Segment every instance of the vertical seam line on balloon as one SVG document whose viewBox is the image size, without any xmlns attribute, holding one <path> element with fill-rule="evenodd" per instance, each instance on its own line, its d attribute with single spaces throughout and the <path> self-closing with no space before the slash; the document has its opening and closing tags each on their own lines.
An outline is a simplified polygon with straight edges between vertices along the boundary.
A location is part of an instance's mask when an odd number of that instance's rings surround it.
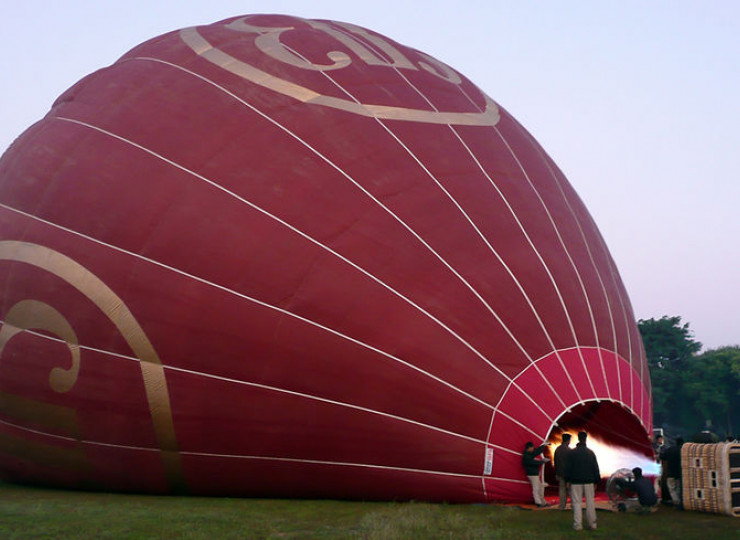
<svg viewBox="0 0 740 540">
<path fill-rule="evenodd" d="M 196 457 L 207 457 L 291 462 L 302 463 L 311 463 L 321 465 L 328 465 L 382 469 L 415 472 L 423 474 L 463 477 L 473 479 L 479 479 L 479 475 L 470 474 L 447 471 L 438 471 L 408 468 L 374 464 L 343 462 L 337 462 L 325 460 L 316 460 L 275 456 L 266 456 L 223 454 L 189 451 L 179 451 L 179 454 Z M 0 419 L 0 424 L 6 425 L 16 429 L 57 440 L 73 442 L 80 445 L 114 448 L 133 451 L 154 452 L 162 452 L 159 448 L 117 444 L 98 441 L 80 440 L 70 437 L 41 431 L 14 424 Z M 502 478 L 496 480 L 508 480 Z"/>
<path fill-rule="evenodd" d="M 499 194 L 517 223 L 520 229 L 527 239 L 530 246 L 538 258 L 549 277 L 558 296 L 569 324 L 574 343 L 578 346 L 578 340 L 567 308 L 561 294 L 558 286 L 547 265 L 518 217 L 509 204 L 508 201 L 485 171 L 481 164 L 476 160 L 479 166 Z M 546 213 L 560 241 L 562 247 L 572 264 L 583 290 L 583 283 L 568 250 L 563 241 L 558 228 L 554 222 L 547 206 L 534 186 L 525 169 L 506 139 L 497 127 L 493 126 L 495 131 L 504 143 L 532 188 Z M 580 359 L 594 396 L 597 395 L 583 357 L 579 351 Z M 560 363 L 576 393 L 580 398 L 580 393 L 558 355 Z M 458 89 L 475 106 L 479 108 L 462 87 Z M 595 325 L 590 303 L 586 294 L 586 299 L 593 325 Z M 467 148 L 460 135 L 455 132 L 463 145 Z M 557 353 L 557 348 L 552 344 L 553 351 Z M 470 155 L 475 159 L 474 154 L 469 150 Z M 545 330 L 546 335 L 549 339 L 549 333 Z M 604 374 L 602 364 L 602 376 Z"/>
<path fill-rule="evenodd" d="M 623 297 L 622 298 L 623 287 L 620 287 L 614 262 L 609 253 L 605 242 L 602 236 L 601 241 L 601 248 L 605 255 L 610 271 L 610 273 L 621 309 L 627 336 L 627 346 L 630 356 L 629 363 L 631 364 L 632 351 L 630 331 L 629 330 L 629 321 Z M 624 401 L 621 376 L 621 370 L 618 362 L 617 364 L 619 387 L 619 395 L 620 401 Z"/>
<path fill-rule="evenodd" d="M 551 347 L 557 353 L 555 345 L 540 316 L 523 286 L 509 266 L 498 252 L 491 244 L 489 240 L 455 198 L 402 141 L 382 121 L 376 119 L 398 143 L 418 164 L 452 202 L 503 267 L 514 282 L 534 315 Z M 522 224 L 514 213 L 507 200 L 497 187 L 495 183 L 478 159 L 453 126 L 446 125 L 455 136 L 482 173 L 494 187 L 501 198 L 509 209 L 523 233 L 527 235 Z M 479 296 L 481 300 L 523 352 L 532 366 L 538 371 L 558 401 L 565 408 L 565 404 L 553 387 L 548 378 L 541 373 L 533 358 L 524 349 L 499 316 L 483 298 Z M 394 65 L 393 70 L 420 96 L 437 112 L 438 108 Z M 508 385 L 501 398 L 499 405 L 511 386 L 513 382 Z M 492 418 L 488 436 L 493 422 Z M 373 45 L 365 43 L 370 47 Z M 354 98 L 345 90 L 347 94 Z"/>
<path fill-rule="evenodd" d="M 644 374 L 645 362 L 642 353 L 643 353 L 641 340 L 639 334 L 639 330 L 636 324 L 629 324 L 630 348 L 630 363 L 634 366 L 634 362 L 640 362 L 640 383 L 642 384 Z M 630 321 L 636 321 L 634 311 L 628 296 L 626 305 L 627 315 Z M 642 392 L 641 395 L 641 408 L 643 407 L 642 398 Z M 632 349 L 637 349 L 637 354 L 635 355 L 635 351 Z M 637 335 L 633 334 L 637 331 Z M 633 335 L 635 339 L 632 339 Z"/>
<path fill-rule="evenodd" d="M 542 256 L 534 245 L 533 240 L 527 235 L 528 240 L 546 272 L 556 292 L 563 310 L 575 344 L 578 345 L 578 340 L 569 311 L 566 305 L 559 287 L 549 267 Z M 494 130 L 498 135 L 507 148 L 530 185 L 541 201 L 539 194 L 533 185 L 525 168 L 514 150 L 501 132 L 495 125 Z M 579 350 L 579 356 L 591 389 L 593 395 L 596 395 L 595 389 L 583 357 Z M 545 206 L 546 213 L 550 213 L 549 212 Z"/>
<path fill-rule="evenodd" d="M 530 362 L 533 360 L 500 317 L 466 279 L 458 272 L 439 254 L 409 225 L 365 189 L 361 187 L 362 191 L 384 210 L 391 215 L 398 221 L 403 224 L 405 228 L 436 256 L 438 260 L 452 272 L 480 301 L 486 309 L 490 312 L 520 350 Z M 453 203 L 482 239 L 488 243 L 467 214 L 460 205 L 442 185 L 439 181 L 414 154 L 380 118 L 373 118 L 419 166 L 426 174 L 445 194 Z M 336 81 L 327 73 L 322 70 L 321 75 L 357 104 L 362 104 L 352 93 Z M 399 71 L 396 67 L 392 66 L 393 70 L 427 102 L 431 108 L 438 112 L 437 108 L 404 76 Z M 297 56 L 307 61 L 305 57 L 290 47 L 284 46 Z M 381 54 L 373 44 L 365 42 L 364 44 L 375 52 Z M 346 34 L 344 29 L 340 27 L 339 32 Z"/>
<path fill-rule="evenodd" d="M 559 242 L 577 278 L 579 285 L 587 306 L 591 322 L 595 340 L 598 347 L 598 334 L 592 306 L 581 274 L 562 236 L 560 229 L 553 218 L 551 213 L 540 192 L 535 186 L 528 174 L 524 172 L 524 168 L 517 157 L 516 158 L 525 175 L 529 184 L 536 195 L 549 220 L 552 227 L 555 232 Z M 575 330 L 571 322 L 571 328 L 575 342 L 579 344 Z M 552 173 L 546 160 L 540 154 L 540 158 L 552 175 Z M 596 395 L 595 388 L 589 375 L 589 381 L 593 394 Z M 527 136 L 526 138 L 531 145 L 533 145 L 532 137 Z M 581 361 L 586 369 L 584 357 L 581 354 Z M 601 363 L 602 376 L 606 377 Z M 564 307 L 569 317 L 568 309 Z M 507 143 L 510 151 L 513 151 Z M 520 132 L 522 128 L 519 126 Z"/>
<path fill-rule="evenodd" d="M 609 316 L 615 353 L 617 349 L 617 340 L 614 319 L 612 308 L 603 278 L 599 270 L 582 226 L 564 190 L 559 178 L 554 169 L 550 161 L 544 153 L 540 146 L 531 141 L 532 145 L 540 155 L 543 161 L 550 172 L 573 219 L 577 226 L 582 240 L 600 285 L 607 307 L 607 312 Z M 609 399 L 612 399 L 610 386 L 609 386 L 604 365 L 604 360 L 594 316 L 592 311 L 592 319 L 596 334 L 596 344 L 599 349 L 599 354 L 604 382 Z"/>
<path fill-rule="evenodd" d="M 290 462 L 330 466 L 337 466 L 355 468 L 369 468 L 383 470 L 403 471 L 407 472 L 423 474 L 447 476 L 460 477 L 472 479 L 478 479 L 478 475 L 445 471 L 437 471 L 377 464 L 344 462 L 324 460 L 307 459 L 272 456 L 242 455 L 205 453 L 205 452 L 185 451 L 183 454 L 196 457 L 210 457 L 268 461 Z"/>
<path fill-rule="evenodd" d="M 296 397 L 320 402 L 325 404 L 342 407 L 362 412 L 381 416 L 393 420 L 411 424 L 419 427 L 451 436 L 467 440 L 474 443 L 485 445 L 485 441 L 472 437 L 427 424 L 414 420 L 389 413 L 354 404 L 346 403 L 335 400 L 283 388 L 276 387 L 259 383 L 240 380 L 218 375 L 204 373 L 174 366 L 165 366 L 165 369 L 221 381 L 289 395 Z"/>
<path fill-rule="evenodd" d="M 552 283 L 556 293 L 560 299 L 562 307 L 568 320 L 575 345 L 579 343 L 568 312 L 558 287 L 548 267 L 513 209 L 494 181 L 485 170 L 457 132 L 453 130 L 463 145 L 476 162 L 506 205 L 509 211 L 527 240 L 530 246 L 542 264 Z M 493 126 L 495 131 L 516 161 L 520 169 L 525 176 L 530 186 L 536 194 L 554 227 L 555 226 L 547 207 L 534 186 L 520 161 L 498 128 Z M 576 394 L 580 399 L 580 393 L 558 354 L 558 350 L 553 343 L 538 314 L 535 309 L 535 314 L 551 344 L 552 349 L 558 356 L 559 362 Z M 593 394 L 597 395 L 594 387 L 582 356 L 581 361 L 589 381 Z M 480 110 L 478 106 L 462 87 L 458 87 L 460 92 L 469 100 L 471 104 Z M 555 228 L 557 234 L 560 239 L 559 231 Z M 563 244 L 564 249 L 570 258 L 569 254 Z"/>
<path fill-rule="evenodd" d="M 487 239 L 483 239 L 514 281 L 540 326 L 552 350 L 557 354 L 558 350 L 539 313 L 532 302 L 524 287 L 516 277 L 514 273 L 504 261 L 500 255 L 490 244 Z M 465 142 L 456 130 L 449 126 L 462 145 L 504 203 L 519 227 L 520 230 L 528 239 L 529 237 L 523 225 L 514 211 L 509 202 L 480 162 L 476 155 Z M 547 378 L 540 372 L 553 393 L 564 407 L 565 406 L 555 390 L 552 386 Z M 566 372 L 575 391 L 578 395 L 578 390 L 568 374 Z M 537 364 L 530 358 L 530 364 L 535 365 Z M 535 247 L 530 243 L 533 251 L 537 251 Z M 566 371 L 561 359 L 561 367 Z"/>
<path fill-rule="evenodd" d="M 369 198 L 399 223 L 447 268 L 475 295 L 494 317 L 522 352 L 531 362 L 531 358 L 521 344 L 496 313 L 468 281 L 456 270 L 409 225 L 367 190 L 336 165 L 324 158 L 328 162 L 338 170 Z M 373 118 L 398 143 L 427 174 L 442 189 L 465 216 L 467 216 L 457 203 L 418 159 L 379 118 Z M 339 84 L 328 74 L 322 70 L 321 74 L 356 103 L 360 103 L 351 93 Z M 294 54 L 303 58 L 300 53 L 286 46 Z M 305 143 L 304 144 L 323 158 L 320 153 Z M 479 353 L 482 359 L 493 365 L 485 356 Z M 255 108 L 247 104 L 251 108 L 260 114 L 266 116 Z M 290 133 L 286 128 L 275 122 L 281 128 Z M 237 100 L 243 101 L 236 96 L 234 96 Z M 468 217 L 468 221 L 472 223 Z"/>
<path fill-rule="evenodd" d="M 0 202 L 0 207 L 16 212 L 46 224 L 76 235 L 109 248 L 148 262 L 152 264 L 179 274 L 204 284 L 257 304 L 266 308 L 275 310 L 318 328 L 338 337 L 349 341 L 408 367 L 489 408 L 493 409 L 493 405 L 455 386 L 439 377 L 393 355 L 375 347 L 311 320 L 291 312 L 264 302 L 202 278 L 165 264 L 102 241 L 82 233 L 6 205 Z"/>
<path fill-rule="evenodd" d="M 254 382 L 241 380 L 214 374 L 172 366 L 164 366 L 165 370 L 175 371 L 202 378 L 218 380 L 229 383 L 237 384 L 274 392 L 286 394 L 296 397 L 318 401 L 323 403 L 377 415 L 394 420 L 412 424 L 420 427 L 480 444 L 485 445 L 485 441 L 459 433 L 453 432 L 446 429 L 394 414 L 328 398 L 306 393 Z M 142 361 L 138 358 L 81 345 L 80 349 L 93 351 L 123 359 L 138 362 Z M 62 340 L 36 332 L 29 331 L 31 334 L 54 341 L 63 342 Z"/>
<path fill-rule="evenodd" d="M 414 231 L 402 220 L 381 203 L 344 171 L 325 156 L 309 145 L 295 134 L 258 109 L 209 79 L 178 65 L 159 59 L 147 57 L 135 57 L 136 60 L 154 61 L 180 70 L 198 78 L 220 90 L 246 106 L 259 115 L 292 137 L 307 148 L 351 182 L 371 199 L 375 202 L 408 231 L 433 254 L 452 272 L 460 278 L 463 282 L 467 283 L 453 268 Z M 443 328 L 449 332 L 481 359 L 506 379 L 512 379 L 507 375 L 485 356 L 443 323 L 429 314 L 410 300 L 397 293 L 399 297 L 405 300 L 438 323 Z M 210 183 L 210 181 L 159 155 L 132 142 L 122 138 L 121 139 L 146 151 Z M 347 259 L 341 258 L 382 285 L 392 290 L 391 288 Z M 311 238 L 284 222 L 280 221 L 308 239 Z M 267 213 L 255 205 L 234 194 L 237 197 L 263 212 Z M 217 184 L 213 183 L 214 187 L 227 191 Z M 476 296 L 481 297 L 471 287 L 470 289 Z M 105 133 L 104 129 L 87 126 L 101 131 Z M 69 121 L 85 124 L 71 119 L 65 119 Z M 535 400 L 528 396 L 536 406 L 538 406 Z M 543 409 L 542 414 L 549 417 Z M 108 133 L 112 136 L 118 137 L 116 134 Z M 338 254 L 330 250 L 331 253 Z"/>
<path fill-rule="evenodd" d="M 246 199 L 201 175 L 159 154 L 132 141 L 96 126 L 78 120 L 57 116 L 56 119 L 80 125 L 99 132 L 137 148 L 193 176 L 230 196 L 284 226 L 308 241 L 330 253 L 380 285 L 390 292 L 416 309 L 434 322 L 483 360 L 506 380 L 510 381 L 512 379 L 490 361 L 459 335 L 438 319 L 410 299 L 406 297 L 363 268 L 278 217 L 268 212 Z"/>
<path fill-rule="evenodd" d="M 626 318 L 622 296 L 622 292 L 618 285 L 614 275 L 614 264 L 606 250 L 603 238 L 599 235 L 597 229 L 597 236 L 599 237 L 607 259 L 607 265 L 615 285 L 615 292 L 619 301 L 622 305 L 623 317 L 625 317 L 625 322 L 627 329 L 628 348 L 630 356 L 630 365 L 632 365 L 632 358 L 633 354 L 631 340 L 630 326 Z M 617 344 L 616 329 L 612 310 L 609 306 L 609 313 L 612 325 L 613 336 L 615 343 L 615 349 Z M 462 87 L 457 87 L 474 106 L 478 107 L 472 99 Z M 619 397 L 619 401 L 623 400 L 622 394 L 621 377 L 618 371 Z M 644 382 L 644 358 L 640 368 L 640 377 Z M 643 394 L 641 393 L 641 415 L 644 410 L 644 405 L 642 405 L 644 398 Z M 611 389 L 607 383 L 607 390 L 611 400 Z M 603 365 L 603 356 L 602 358 L 602 371 L 605 378 L 605 373 Z M 587 248 L 591 257 L 592 255 L 588 243 Z M 544 160 L 548 167 L 552 171 L 548 161 Z M 603 286 L 600 273 L 597 273 Z M 619 364 L 617 361 L 617 369 L 619 370 Z M 607 301 L 610 306 L 610 303 L 607 295 Z M 644 355 L 641 351 L 640 358 Z"/>
<path fill-rule="evenodd" d="M 558 354 L 553 341 L 531 301 L 516 277 L 479 228 L 465 211 L 460 204 L 416 156 L 396 135 L 384 122 L 376 118 L 376 120 L 393 138 L 414 160 L 452 202 L 487 246 L 494 255 L 504 267 L 511 277 L 514 280 L 540 325 L 553 350 Z M 462 145 L 476 164 L 497 191 L 506 204 L 519 226 L 525 236 L 529 239 L 529 237 L 520 221 L 513 211 L 508 202 L 470 149 L 464 142 L 458 133 L 452 126 L 448 125 L 448 128 L 455 134 Z M 507 326 L 487 302 L 473 288 L 461 275 L 457 275 L 481 301 L 520 348 L 527 358 L 532 366 L 539 372 L 539 368 L 527 352 L 521 345 Z M 427 102 L 432 109 L 437 110 L 433 103 L 394 66 L 392 66 L 397 75 L 407 83 L 413 90 Z M 507 387 L 492 414 L 491 421 L 489 427 L 487 438 L 490 439 L 491 432 L 493 424 L 498 407 L 510 388 L 517 383 L 512 380 Z M 351 93 L 335 81 L 330 75 L 322 71 L 322 75 L 357 103 L 360 103 Z M 565 407 L 564 403 L 552 386 L 548 379 L 540 372 L 540 374 L 550 388 L 553 395 L 560 401 L 562 406 Z M 577 395 L 580 395 L 570 376 L 558 355 L 562 367 L 569 379 Z M 596 393 L 587 371 L 582 355 L 581 360 L 594 396 Z M 561 302 L 566 315 L 569 319 L 569 315 L 561 298 Z M 571 329 L 574 339 L 577 344 L 577 339 L 571 323 Z M 549 212 L 540 197 L 540 200 L 549 216 Z M 535 192 L 539 195 L 530 180 L 530 185 Z M 535 247 L 530 240 L 530 244 L 533 250 L 537 252 Z M 529 396 L 520 388 L 524 394 L 536 403 L 534 399 Z M 526 177 L 526 173 L 517 159 L 522 171 Z M 556 284 L 553 283 L 559 296 L 560 294 Z M 551 423 L 555 421 L 549 418 L 549 415 L 545 414 Z M 367 46 L 374 48 L 371 44 L 366 43 Z M 507 145 L 513 156 L 513 150 Z M 559 232 L 556 227 L 556 232 L 560 238 Z M 296 51 L 291 51 L 295 54 L 300 54 Z M 495 127 L 497 133 L 503 138 Z M 464 93 L 469 100 L 470 98 Z M 551 216 L 550 220 L 552 224 Z"/>
<path fill-rule="evenodd" d="M 622 293 L 624 290 L 623 286 L 620 286 L 618 278 L 618 274 L 615 263 L 611 257 L 609 257 L 609 262 L 611 270 L 612 278 L 614 280 L 615 286 L 618 292 L 618 297 L 622 311 L 625 325 L 625 329 L 627 337 L 629 356 L 628 364 L 632 366 L 632 338 L 630 330 L 629 317 L 626 307 L 626 303 Z M 621 375 L 620 377 L 620 397 L 624 399 L 622 386 L 621 383 Z M 607 247 L 604 241 L 603 248 L 606 252 Z"/>
<path fill-rule="evenodd" d="M 216 83 L 197 73 L 191 71 L 181 66 L 158 59 L 146 57 L 136 57 L 140 60 L 146 60 L 158 62 L 179 69 L 196 77 L 212 85 L 251 109 L 251 110 L 282 130 L 308 149 L 347 179 L 395 220 L 425 247 L 431 253 L 462 281 L 466 284 L 468 283 L 417 233 L 408 225 L 370 193 L 348 174 L 332 161 L 288 129 L 258 109 Z M 454 336 L 478 356 L 506 378 L 510 380 L 508 376 L 483 355 L 452 330 L 412 301 L 395 292 L 417 309 L 431 318 Z M 186 171 L 191 173 L 240 199 L 289 227 L 308 239 L 321 245 L 316 241 L 288 224 L 269 214 L 255 205 L 220 186 L 175 163 L 170 163 Z M 391 290 L 390 286 L 383 284 L 380 280 L 347 259 L 326 247 L 322 246 L 345 261 Z M 143 150 L 148 151 L 166 161 L 171 162 L 169 160 L 142 147 Z M 480 299 L 479 294 L 468 285 L 469 289 Z"/>
<path fill-rule="evenodd" d="M 449 270 L 453 272 L 468 289 L 480 300 L 522 352 L 532 365 L 532 358 L 516 338 L 508 327 L 492 308 L 464 277 L 460 274 L 429 245 L 408 225 L 404 222 L 367 191 L 361 188 L 369 197 L 400 222 L 440 260 Z M 395 134 L 381 119 L 375 118 L 376 122 L 402 147 L 422 169 L 449 198 L 492 251 L 497 255 L 490 244 L 460 205 L 414 154 Z M 360 103 L 350 92 L 339 84 L 328 73 L 322 72 L 320 73 L 356 103 Z M 539 405 L 534 398 L 522 391 L 548 419 L 552 422 L 550 416 Z M 395 67 L 394 69 L 412 88 L 416 89 Z M 554 389 L 550 386 L 552 393 L 559 399 Z M 436 110 L 432 104 L 420 93 L 425 100 Z M 292 54 L 301 55 L 296 51 L 291 49 Z M 506 391 L 515 383 L 510 382 Z M 493 415 L 490 423 L 493 424 Z M 489 437 L 491 428 L 489 426 Z M 543 326 L 543 330 L 547 333 Z"/>
<path fill-rule="evenodd" d="M 642 415 L 642 411 L 638 411 L 631 405 L 618 400 L 620 405 L 630 411 L 638 420 L 643 427 L 646 427 Z M 618 353 L 614 352 L 615 359 L 615 363 L 624 362 L 630 370 L 630 372 L 636 374 L 634 367 L 625 358 L 621 357 Z M 604 398 L 597 396 L 592 399 L 581 400 L 573 404 L 568 405 L 567 408 L 569 409 L 576 405 L 592 401 L 599 401 L 602 399 L 612 399 L 608 397 Z M 616 434 L 620 433 L 602 424 L 603 430 Z M 568 347 L 570 348 L 561 349 L 561 352 L 578 349 L 575 347 Z M 539 362 L 549 356 L 549 353 L 537 359 L 536 362 Z M 583 347 L 583 349 L 592 349 L 595 347 Z M 557 425 L 556 421 L 553 425 Z M 640 441 L 633 441 L 638 443 Z M 552 429 L 551 425 L 550 432 Z"/>
<path fill-rule="evenodd" d="M 377 122 L 419 166 L 424 172 L 448 198 L 462 215 L 478 236 L 501 263 L 518 286 L 524 297 L 531 306 L 531 302 L 511 270 L 462 206 L 411 150 L 381 119 L 375 118 Z M 474 288 L 460 274 L 455 271 L 456 275 L 481 302 L 494 317 L 532 365 L 533 359 L 498 314 Z M 394 72 L 424 100 L 434 111 L 439 112 L 432 102 L 395 66 L 391 66 Z M 322 75 L 354 101 L 360 103 L 356 97 L 332 78 L 329 74 L 322 71 Z M 375 45 L 366 41 L 360 36 L 352 36 L 352 38 L 362 40 L 364 45 L 377 54 L 383 55 Z M 338 31 L 348 35 L 344 28 L 339 27 Z M 471 156 L 476 159 L 464 143 L 463 145 Z M 447 123 L 448 128 L 457 135 L 456 131 Z M 300 56 L 298 52 L 288 47 L 293 53 Z M 544 332 L 549 337 L 545 328 L 541 325 Z M 554 344 L 549 340 L 551 345 L 554 349 Z M 482 172 L 487 175 L 481 166 Z M 553 394 L 557 395 L 552 387 Z M 535 316 L 540 319 L 535 311 Z"/>
</svg>

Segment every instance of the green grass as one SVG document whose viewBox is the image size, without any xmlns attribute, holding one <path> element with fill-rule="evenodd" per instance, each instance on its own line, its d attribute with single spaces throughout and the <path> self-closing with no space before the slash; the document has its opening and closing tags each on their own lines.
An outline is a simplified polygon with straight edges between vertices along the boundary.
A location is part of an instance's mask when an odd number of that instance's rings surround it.
<svg viewBox="0 0 740 540">
<path fill-rule="evenodd" d="M 572 513 L 553 510 L 534 511 L 499 505 L 458 505 L 415 503 L 385 503 L 321 500 L 246 499 L 188 497 L 166 497 L 53 490 L 5 484 L 0 484 L 0 538 L 4 540 L 49 538 L 54 539 L 356 539 L 508 539 L 612 538 L 642 540 L 663 539 L 740 540 L 740 520 L 726 516 L 679 511 L 665 507 L 650 515 L 622 514 L 598 511 L 598 531 L 575 532 L 571 528 Z"/>
</svg>

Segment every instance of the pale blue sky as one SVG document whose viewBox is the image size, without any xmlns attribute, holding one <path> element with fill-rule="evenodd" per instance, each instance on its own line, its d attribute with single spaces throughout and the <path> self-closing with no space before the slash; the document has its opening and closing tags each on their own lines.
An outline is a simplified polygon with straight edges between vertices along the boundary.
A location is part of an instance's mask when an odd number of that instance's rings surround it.
<svg viewBox="0 0 740 540">
<path fill-rule="evenodd" d="M 4 6 L 0 22 L 0 104 L 0 151 L 48 110 L 55 98 L 84 75 L 110 64 L 135 45 L 167 31 L 250 13 L 280 13 L 353 22 L 432 55 L 463 73 L 512 114 L 533 134 L 564 172 L 592 213 L 617 263 L 638 319 L 680 314 L 707 348 L 740 343 L 740 147 L 740 1 L 715 1 L 507 1 L 297 1 L 78 1 L 56 2 L 31 0 Z"/>
</svg>

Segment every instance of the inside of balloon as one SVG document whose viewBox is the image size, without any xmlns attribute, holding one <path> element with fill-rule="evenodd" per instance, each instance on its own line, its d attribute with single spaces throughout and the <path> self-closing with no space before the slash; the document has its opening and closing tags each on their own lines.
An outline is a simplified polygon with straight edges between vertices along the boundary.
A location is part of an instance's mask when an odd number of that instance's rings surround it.
<svg viewBox="0 0 740 540">
<path fill-rule="evenodd" d="M 639 466 L 646 476 L 660 475 L 660 466 L 654 459 L 651 439 L 646 429 L 632 412 L 618 403 L 607 401 L 591 401 L 576 406 L 566 412 L 559 418 L 548 439 L 551 445 L 548 457 L 552 459 L 554 451 L 561 442 L 561 435 L 566 432 L 572 435 L 570 446 L 574 448 L 578 441 L 577 432 L 584 431 L 588 432 L 587 446 L 595 452 L 599 466 L 602 479 L 607 479 L 619 469 L 631 469 Z M 557 483 L 552 467 L 546 467 L 546 482 L 552 485 Z"/>
</svg>

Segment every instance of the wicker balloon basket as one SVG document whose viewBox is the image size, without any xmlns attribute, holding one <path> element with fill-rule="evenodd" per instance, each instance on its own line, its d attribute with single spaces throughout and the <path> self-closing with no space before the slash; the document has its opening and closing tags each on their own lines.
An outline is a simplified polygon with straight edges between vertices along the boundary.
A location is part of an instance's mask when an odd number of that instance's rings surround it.
<svg viewBox="0 0 740 540">
<path fill-rule="evenodd" d="M 682 495 L 685 509 L 730 515 L 736 517 L 740 516 L 740 443 L 734 442 L 706 444 L 685 443 L 681 449 L 682 466 Z"/>
</svg>

